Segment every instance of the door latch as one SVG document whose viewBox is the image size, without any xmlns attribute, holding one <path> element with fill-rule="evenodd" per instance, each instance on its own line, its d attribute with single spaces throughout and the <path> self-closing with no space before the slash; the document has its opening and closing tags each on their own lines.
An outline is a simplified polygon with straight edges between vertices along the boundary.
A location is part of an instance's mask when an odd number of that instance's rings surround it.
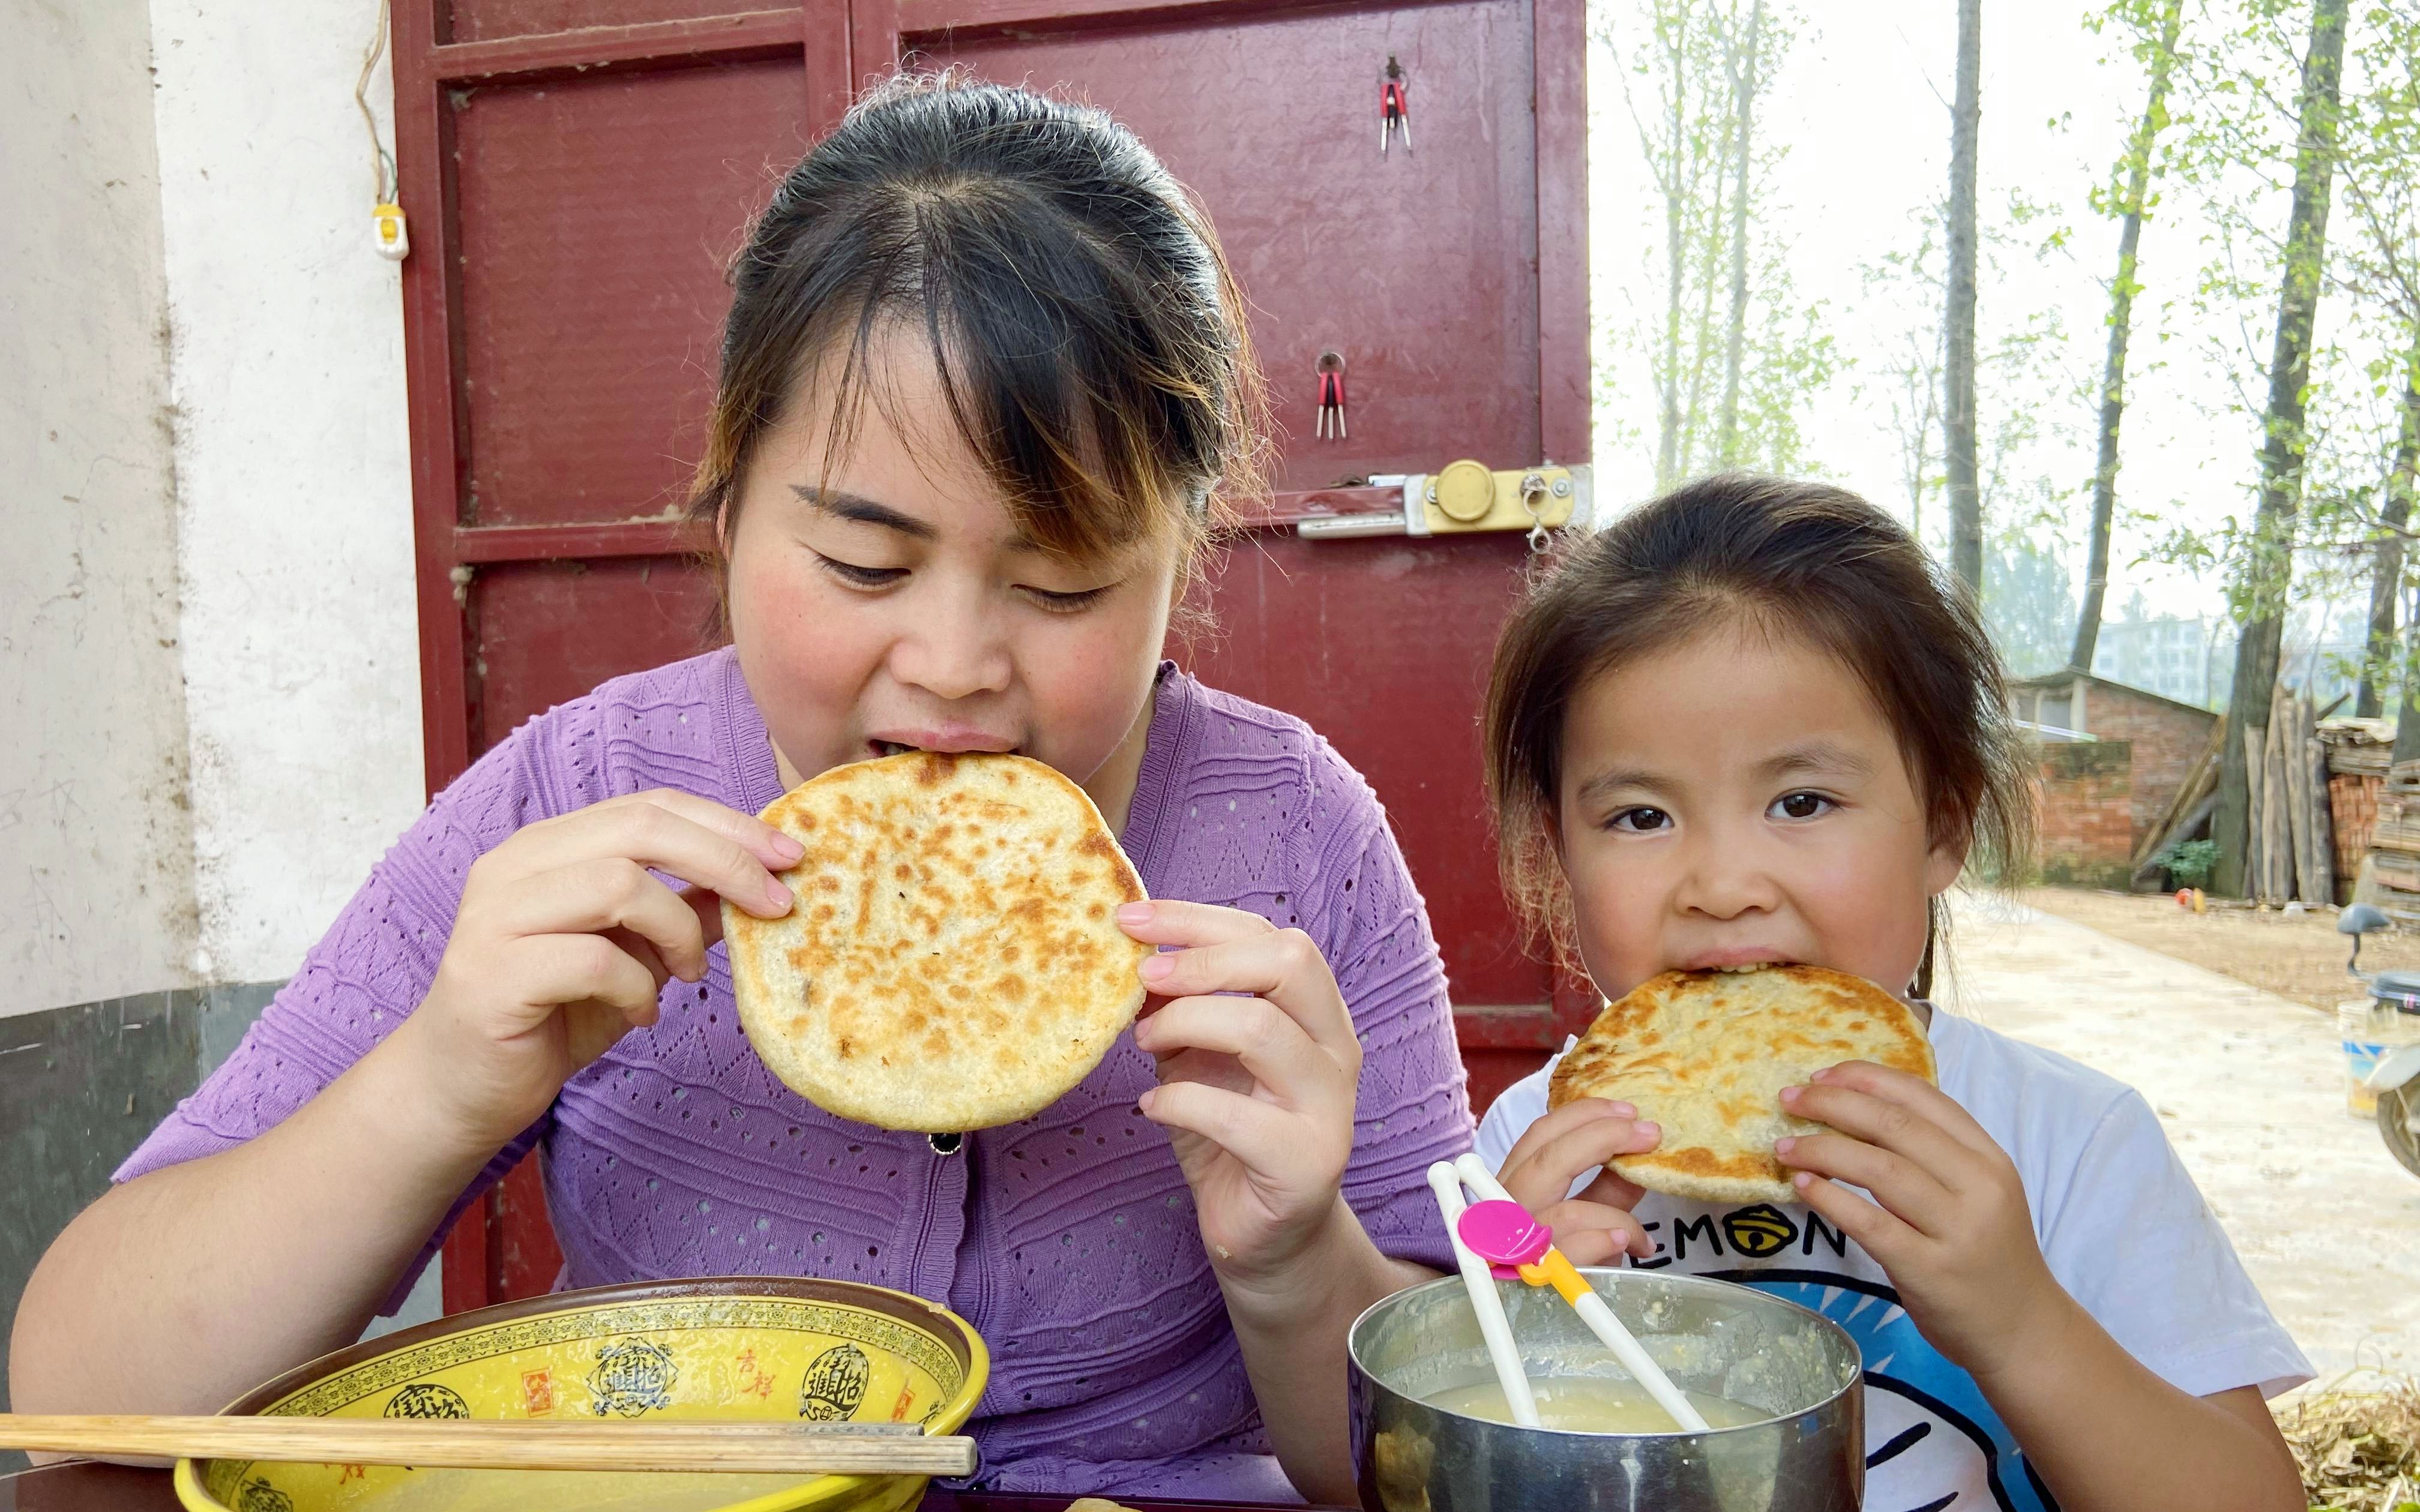
<svg viewBox="0 0 2420 1512">
<path fill-rule="evenodd" d="M 1402 510 L 1301 520 L 1296 531 L 1305 539 L 1335 539 L 1386 535 L 1425 536 L 1524 530 L 1533 551 L 1544 550 L 1554 530 L 1592 523 L 1591 469 L 1587 464 L 1560 467 L 1548 463 L 1527 469 L 1493 470 L 1476 460 L 1463 458 L 1431 474 L 1373 475 L 1371 485 L 1402 487 Z"/>
</svg>

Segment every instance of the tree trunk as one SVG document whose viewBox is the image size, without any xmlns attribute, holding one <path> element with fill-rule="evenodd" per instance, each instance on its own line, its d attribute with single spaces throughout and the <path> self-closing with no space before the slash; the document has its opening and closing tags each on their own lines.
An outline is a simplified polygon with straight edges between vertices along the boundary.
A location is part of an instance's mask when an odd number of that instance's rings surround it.
<svg viewBox="0 0 2420 1512">
<path fill-rule="evenodd" d="M 2181 18 L 2181 0 L 2165 0 L 2159 46 L 2151 61 L 2148 105 L 2137 131 L 2128 146 L 2118 270 L 2112 288 L 2086 586 L 2070 666 L 2089 673 L 2102 615 L 2109 573 L 2109 551 L 2118 459 L 2118 437 L 2124 404 L 2124 382 L 2139 239 L 2146 210 L 2155 141 L 2166 119 L 2165 99 Z"/>
<path fill-rule="evenodd" d="M 2396 639 L 2396 625 L 2406 550 L 2401 531 L 2410 525 L 2415 490 L 2420 487 L 2420 340 L 2407 359 L 2406 386 L 2398 426 L 2397 443 L 2380 517 L 2381 528 L 2375 542 L 2368 634 L 2354 712 L 2362 717 L 2378 717 L 2383 711 L 2382 686 L 2401 686 Z"/>
<path fill-rule="evenodd" d="M 2311 45 L 2303 69 L 2294 183 L 2265 419 L 2258 502 L 2239 583 L 2244 609 L 2228 714 L 2239 728 L 2247 728 L 2262 714 L 2276 679 L 2286 591 L 2290 579 L 2290 548 L 2303 483 L 2305 406 L 2311 340 L 2319 293 L 2336 140 L 2338 98 L 2349 0 L 2314 0 Z M 2244 764 L 2231 749 L 2212 828 L 2219 847 L 2215 886 L 2222 893 L 2242 893 L 2249 805 Z"/>
<path fill-rule="evenodd" d="M 1680 352 L 1685 293 L 1684 196 L 1682 181 L 1682 162 L 1686 149 L 1686 90 L 1688 80 L 1683 36 L 1677 30 L 1668 41 L 1671 80 L 1670 161 L 1666 173 L 1668 284 L 1656 487 L 1659 493 L 1673 487 L 1679 480 L 1680 409 L 1679 395 Z"/>
<path fill-rule="evenodd" d="M 1976 393 L 1976 323 L 1978 243 L 1977 156 L 1979 121 L 1979 45 L 1981 0 L 1958 0 L 1958 47 L 1948 209 L 1944 429 L 1953 573 L 1979 605 L 1981 594 L 1981 522 L 1978 486 Z M 2342 4 L 2344 0 L 2320 0 L 2324 4 Z"/>
<path fill-rule="evenodd" d="M 1730 274 L 1729 324 L 1724 385 L 1720 406 L 1716 450 L 1719 464 L 1727 468 L 1741 465 L 1738 442 L 1738 403 L 1743 365 L 1748 296 L 1748 211 L 1753 148 L 1753 123 L 1764 0 L 1753 0 L 1744 47 L 1734 44 L 1732 71 L 1735 93 L 1735 122 L 1730 239 Z"/>
</svg>

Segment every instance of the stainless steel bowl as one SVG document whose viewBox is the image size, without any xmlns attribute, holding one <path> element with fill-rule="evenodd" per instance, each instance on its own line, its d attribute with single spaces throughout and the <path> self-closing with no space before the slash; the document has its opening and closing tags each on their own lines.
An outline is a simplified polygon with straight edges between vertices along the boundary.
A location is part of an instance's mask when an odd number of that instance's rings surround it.
<svg viewBox="0 0 2420 1512">
<path fill-rule="evenodd" d="M 1631 1270 L 1587 1270 L 1590 1282 L 1678 1385 L 1766 1411 L 1769 1421 L 1702 1433 L 1605 1434 L 1524 1428 L 1430 1407 L 1423 1397 L 1495 1378 L 1460 1276 L 1435 1280 L 1383 1300 L 1357 1319 L 1348 1337 L 1354 1450 L 1361 1505 L 1381 1512 L 1856 1512 L 1863 1492 L 1864 1436 L 1860 1353 L 1845 1332 L 1811 1311 L 1741 1285 Z M 1559 1295 L 1515 1283 L 1497 1284 L 1529 1375 L 1627 1376 Z"/>
</svg>

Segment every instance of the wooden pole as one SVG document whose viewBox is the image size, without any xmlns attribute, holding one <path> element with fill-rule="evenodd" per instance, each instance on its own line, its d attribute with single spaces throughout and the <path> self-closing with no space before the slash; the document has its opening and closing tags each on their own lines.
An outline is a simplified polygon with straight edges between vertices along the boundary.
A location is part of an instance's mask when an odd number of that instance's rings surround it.
<svg viewBox="0 0 2420 1512">
<path fill-rule="evenodd" d="M 2314 871 L 2322 893 L 2311 901 L 2334 905 L 2337 901 L 2331 795 L 2325 746 L 2313 734 L 2305 739 L 2305 764 L 2310 772 L 2311 806 L 2311 827 L 2314 838 Z"/>
<path fill-rule="evenodd" d="M 458 1420 L 254 1416 L 0 1415 L 0 1446 L 100 1455 L 467 1468 L 821 1473 L 850 1473 L 967 1475 L 977 1468 L 972 1438 L 896 1432 L 841 1432 L 783 1421 L 668 1421 Z"/>
<path fill-rule="evenodd" d="M 2242 733 L 2246 765 L 2247 793 L 2250 805 L 2246 827 L 2248 848 L 2242 871 L 2245 896 L 2259 900 L 2264 890 L 2265 862 L 2261 808 L 2265 794 L 2264 763 L 2266 748 L 2266 726 L 2243 726 Z"/>
<path fill-rule="evenodd" d="M 2281 685 L 2272 702 L 2271 716 L 2264 741 L 2262 820 L 2263 884 L 2260 902 L 2279 907 L 2291 897 L 2293 871 L 2288 790 L 2285 731 L 2289 718 Z"/>
<path fill-rule="evenodd" d="M 2308 903 L 2321 902 L 2324 889 L 2313 867 L 2310 774 L 2304 747 L 2314 720 L 2312 703 L 2306 689 L 2298 689 L 2286 702 L 2288 716 L 2281 755 L 2286 766 L 2291 856 L 2294 863 L 2294 895 Z"/>
</svg>

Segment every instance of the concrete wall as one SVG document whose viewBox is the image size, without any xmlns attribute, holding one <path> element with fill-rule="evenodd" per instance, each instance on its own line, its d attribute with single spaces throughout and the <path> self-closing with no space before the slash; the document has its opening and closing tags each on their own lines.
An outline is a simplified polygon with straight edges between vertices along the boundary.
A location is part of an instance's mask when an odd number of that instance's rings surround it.
<svg viewBox="0 0 2420 1512">
<path fill-rule="evenodd" d="M 147 16 L 141 4 L 0 3 L 0 678 L 9 729 L 0 743 L 0 973 L 9 984 L 0 1017 L 189 983 L 196 938 L 184 699 L 179 680 L 176 505 Z"/>
<path fill-rule="evenodd" d="M 183 986 L 282 980 L 422 801 L 408 442 L 397 268 L 370 253 L 371 146 L 351 95 L 373 11 L 332 0 L 297 0 L 273 15 L 185 0 L 58 6 L 0 0 L 0 301 L 11 361 L 0 370 L 0 700 L 13 725 L 0 750 L 0 961 L 15 988 L 0 1016 Z M 392 113 L 383 67 L 370 95 L 382 120 Z"/>
<path fill-rule="evenodd" d="M 0 1381 L 8 1323 L 30 1265 L 160 1117 L 216 1065 L 422 802 L 416 643 L 398 270 L 370 251 L 371 156 L 353 90 L 376 7 L 293 0 L 271 12 L 175 0 L 0 0 Z M 434 1316 L 433 1269 L 403 1318 Z M 382 121 L 390 117 L 391 85 L 381 68 L 369 95 Z"/>
<path fill-rule="evenodd" d="M 160 190 L 176 401 L 185 663 L 202 971 L 215 982 L 284 979 L 423 801 L 407 421 L 397 267 L 370 252 L 371 147 L 352 94 L 376 8 L 344 0 L 292 0 L 274 8 L 152 0 Z M 369 95 L 382 122 L 391 118 L 392 87 L 382 64 Z"/>
</svg>

